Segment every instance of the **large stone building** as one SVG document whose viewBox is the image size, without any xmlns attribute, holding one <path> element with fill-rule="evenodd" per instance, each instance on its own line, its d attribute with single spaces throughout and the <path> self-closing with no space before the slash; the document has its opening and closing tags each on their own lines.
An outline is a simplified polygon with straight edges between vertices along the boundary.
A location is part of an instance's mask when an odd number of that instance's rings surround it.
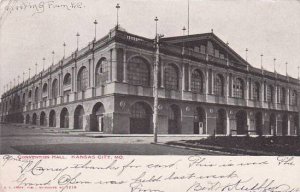
<svg viewBox="0 0 300 192">
<path fill-rule="evenodd" d="M 160 46 L 159 79 L 158 133 L 165 134 L 199 134 L 208 135 L 212 134 L 229 135 L 299 135 L 299 113 L 300 105 L 299 80 L 253 67 L 213 33 L 192 35 L 162 38 Z M 49 127 L 76 129 L 87 131 L 97 131 L 105 133 L 118 133 L 122 134 L 153 133 L 153 69 L 155 58 L 154 40 L 128 33 L 119 27 L 115 27 L 104 37 L 73 53 L 59 62 L 8 91 L 2 95 L 1 122 L 14 122 Z"/>
</svg>

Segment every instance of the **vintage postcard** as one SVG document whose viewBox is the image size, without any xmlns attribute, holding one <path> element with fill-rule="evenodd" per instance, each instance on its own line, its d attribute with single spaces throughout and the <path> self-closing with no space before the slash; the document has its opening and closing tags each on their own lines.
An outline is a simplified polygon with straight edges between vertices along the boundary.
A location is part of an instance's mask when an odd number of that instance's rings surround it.
<svg viewBox="0 0 300 192">
<path fill-rule="evenodd" d="M 227 191 L 267 192 L 300 192 L 300 53 L 300 1 L 266 0 L 241 1 L 179 0 L 0 0 L 0 173 L 0 191 L 34 192 L 39 191 L 55 192 L 70 191 L 172 192 Z"/>
</svg>

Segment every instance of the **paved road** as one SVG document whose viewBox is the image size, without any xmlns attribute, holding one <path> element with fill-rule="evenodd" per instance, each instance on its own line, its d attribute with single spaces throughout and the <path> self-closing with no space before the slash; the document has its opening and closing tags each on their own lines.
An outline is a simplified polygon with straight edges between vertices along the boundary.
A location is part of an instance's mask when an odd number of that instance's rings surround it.
<svg viewBox="0 0 300 192">
<path fill-rule="evenodd" d="M 152 137 L 109 137 L 93 138 L 79 135 L 53 131 L 49 129 L 42 129 L 38 127 L 19 125 L 0 124 L 1 137 L 0 150 L 1 154 L 109 154 L 116 155 L 114 154 L 131 155 L 193 155 L 197 154 L 206 155 L 221 155 L 223 153 L 204 150 L 191 150 L 182 148 L 178 148 L 162 145 L 157 145 L 151 144 Z M 174 138 L 175 140 L 181 138 Z"/>
</svg>

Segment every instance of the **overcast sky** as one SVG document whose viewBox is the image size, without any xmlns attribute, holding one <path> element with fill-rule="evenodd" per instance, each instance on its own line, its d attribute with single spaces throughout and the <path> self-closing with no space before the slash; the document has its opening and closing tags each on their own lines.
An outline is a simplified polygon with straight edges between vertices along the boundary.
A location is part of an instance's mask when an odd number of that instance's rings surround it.
<svg viewBox="0 0 300 192">
<path fill-rule="evenodd" d="M 86 0 L 82 1 L 58 0 L 53 1 L 47 0 L 0 0 L 1 4 L 0 39 L 0 93 L 3 94 L 3 87 L 15 78 L 19 75 L 22 82 L 23 71 L 27 73 L 24 78 L 28 78 L 28 68 L 31 67 L 31 77 L 35 72 L 35 63 L 38 62 L 38 71 L 42 70 L 42 58 L 46 57 L 46 67 L 52 62 L 52 50 L 55 50 L 55 62 L 63 57 L 63 42 L 67 43 L 66 50 L 66 56 L 76 49 L 76 32 L 80 33 L 79 47 L 83 47 L 94 38 L 94 26 L 93 21 L 97 18 L 97 38 L 104 36 L 116 23 L 116 4 L 120 3 L 119 19 L 121 26 L 131 33 L 150 38 L 154 37 L 155 29 L 154 16 L 159 17 L 159 32 L 167 36 L 182 35 L 182 26 L 187 26 L 187 0 Z M 214 29 L 214 33 L 225 42 L 229 41 L 229 46 L 245 59 L 245 49 L 248 48 L 248 62 L 255 67 L 260 67 L 260 54 L 264 53 L 263 62 L 264 68 L 273 71 L 273 58 L 276 58 L 276 68 L 279 73 L 285 74 L 285 62 L 288 62 L 288 75 L 298 78 L 297 68 L 300 64 L 300 1 L 291 1 L 254 0 L 250 1 L 242 0 L 190 0 L 190 34 L 205 33 Z M 15 8 L 20 5 L 28 6 L 22 10 Z M 75 8 L 71 7 L 71 3 L 79 5 Z M 53 6 L 69 5 L 55 8 Z M 44 3 L 44 11 L 42 8 Z"/>
</svg>

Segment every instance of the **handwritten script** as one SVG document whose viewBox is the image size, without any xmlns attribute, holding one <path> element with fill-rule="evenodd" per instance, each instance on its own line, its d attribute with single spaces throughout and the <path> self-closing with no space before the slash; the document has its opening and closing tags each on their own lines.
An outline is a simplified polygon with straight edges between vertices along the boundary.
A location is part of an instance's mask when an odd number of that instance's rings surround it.
<svg viewBox="0 0 300 192">
<path fill-rule="evenodd" d="M 9 13 L 18 12 L 30 11 L 34 13 L 31 14 L 34 15 L 38 13 L 43 13 L 47 10 L 62 10 L 69 11 L 77 9 L 81 9 L 85 8 L 85 5 L 80 1 L 74 1 L 68 2 L 51 0 L 45 1 L 47 0 L 35 1 L 25 1 L 21 0 L 23 1 L 16 1 L 16 3 L 9 4 L 5 6 L 4 10 Z"/>
<path fill-rule="evenodd" d="M 294 157 L 229 157 L 187 156 L 137 156 L 89 155 L 73 155 L 69 156 L 57 155 L 36 156 L 32 155 L 2 155 L 0 163 L 0 191 L 93 191 L 117 191 L 140 192 L 167 192 L 172 191 L 188 192 L 211 191 L 236 191 L 259 192 L 300 192 L 300 158 Z"/>
</svg>

